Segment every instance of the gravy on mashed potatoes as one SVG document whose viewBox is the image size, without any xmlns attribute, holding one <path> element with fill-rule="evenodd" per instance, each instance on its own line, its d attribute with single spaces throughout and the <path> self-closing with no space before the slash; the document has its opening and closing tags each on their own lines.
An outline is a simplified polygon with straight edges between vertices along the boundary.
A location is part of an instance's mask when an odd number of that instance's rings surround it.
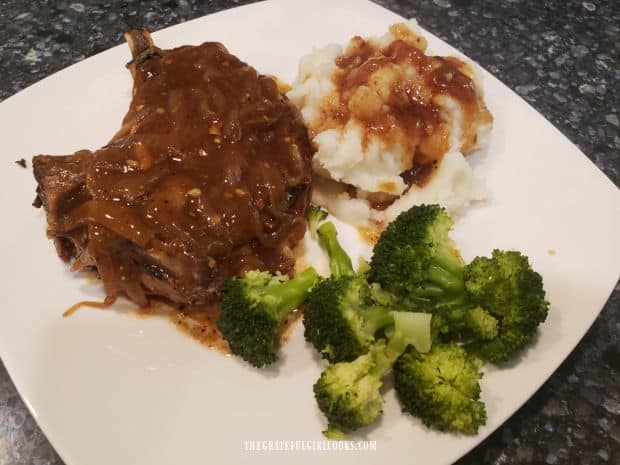
<svg viewBox="0 0 620 465">
<path fill-rule="evenodd" d="M 345 48 L 339 45 L 329 45 L 302 58 L 297 79 L 288 95 L 289 99 L 299 107 L 317 151 L 313 160 L 314 171 L 325 179 L 316 182 L 314 201 L 325 206 L 346 222 L 356 224 L 390 221 L 401 211 L 417 203 L 439 201 L 451 212 L 484 195 L 482 186 L 463 157 L 484 144 L 490 133 L 493 119 L 483 100 L 473 67 L 457 58 L 426 55 L 427 42 L 417 31 L 415 22 L 391 25 L 388 33 L 378 38 L 353 37 Z"/>
</svg>

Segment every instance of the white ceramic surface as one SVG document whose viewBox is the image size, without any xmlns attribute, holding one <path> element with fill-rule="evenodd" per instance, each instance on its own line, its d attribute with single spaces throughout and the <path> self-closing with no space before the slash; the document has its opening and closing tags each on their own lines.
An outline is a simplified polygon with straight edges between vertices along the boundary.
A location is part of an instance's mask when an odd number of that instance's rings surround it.
<svg viewBox="0 0 620 465">
<path fill-rule="evenodd" d="M 456 225 L 454 236 L 467 259 L 497 247 L 523 250 L 543 276 L 552 309 L 536 343 L 513 368 L 488 370 L 481 384 L 488 409 L 488 424 L 476 438 L 431 432 L 414 419 L 401 414 L 391 391 L 382 421 L 354 437 L 377 440 L 376 452 L 333 452 L 245 453 L 244 440 L 320 440 L 325 424 L 311 393 L 322 364 L 304 342 L 300 325 L 283 352 L 283 360 L 275 368 L 262 372 L 204 347 L 178 331 L 167 320 L 131 318 L 118 311 L 81 310 L 65 320 L 61 312 L 78 300 L 103 298 L 100 286 L 68 271 L 45 236 L 44 212 L 30 208 L 35 186 L 31 171 L 13 165 L 15 159 L 40 153 L 67 154 L 81 148 L 98 148 L 118 129 L 130 99 L 131 79 L 124 67 L 130 56 L 124 45 L 81 62 L 31 87 L 0 104 L 1 139 L 0 204 L 3 220 L 1 236 L 0 354 L 18 389 L 47 436 L 68 465 L 252 463 L 422 463 L 427 465 L 451 463 L 499 426 L 548 378 L 585 333 L 603 306 L 617 280 L 620 268 L 620 196 L 617 189 L 583 154 L 525 102 L 488 73 L 483 73 L 486 99 L 496 121 L 489 150 L 472 158 L 479 173 L 487 178 L 490 200 L 471 209 Z M 352 34 L 381 34 L 400 17 L 367 1 L 275 0 L 219 13 L 154 33 L 155 43 L 164 48 L 210 40 L 221 41 L 233 52 L 262 71 L 292 81 L 298 59 L 313 48 L 331 42 L 345 42 Z M 367 253 L 353 230 L 340 228 L 349 251 Z M 428 34 L 430 46 L 438 54 L 456 53 L 451 47 Z"/>
</svg>

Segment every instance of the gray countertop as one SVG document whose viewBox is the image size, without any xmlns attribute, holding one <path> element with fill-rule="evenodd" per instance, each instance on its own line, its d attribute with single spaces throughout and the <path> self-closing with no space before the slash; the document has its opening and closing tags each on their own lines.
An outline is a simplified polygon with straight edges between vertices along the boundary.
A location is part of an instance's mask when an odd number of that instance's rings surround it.
<svg viewBox="0 0 620 465">
<path fill-rule="evenodd" d="M 449 42 L 480 63 L 518 93 L 556 126 L 590 158 L 616 185 L 620 185 L 620 101 L 618 96 L 620 71 L 620 2 L 611 0 L 572 1 L 562 0 L 535 1 L 405 0 L 378 0 L 380 4 L 406 17 L 416 17 L 422 26 Z M 599 317 L 580 344 L 540 390 L 509 420 L 477 448 L 459 461 L 459 465 L 565 464 L 570 465 L 620 464 L 620 285 L 615 290 Z M 122 42 L 122 33 L 133 25 L 154 30 L 247 2 L 169 0 L 165 1 L 34 1 L 0 0 L 0 100 L 73 63 Z M 36 425 L 0 363 L 0 464 L 58 464 L 62 462 Z"/>
</svg>

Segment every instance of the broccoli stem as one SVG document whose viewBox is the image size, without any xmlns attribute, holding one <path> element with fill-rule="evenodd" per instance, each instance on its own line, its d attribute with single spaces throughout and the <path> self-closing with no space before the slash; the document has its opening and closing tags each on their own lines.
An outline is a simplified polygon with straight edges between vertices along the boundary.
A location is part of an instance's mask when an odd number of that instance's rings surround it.
<svg viewBox="0 0 620 465">
<path fill-rule="evenodd" d="M 461 261 L 458 256 L 449 248 L 445 246 L 440 246 L 436 251 L 434 255 L 434 259 L 437 264 L 451 273 L 458 276 L 462 277 L 463 269 L 463 265 Z"/>
<path fill-rule="evenodd" d="M 380 343 L 375 346 L 370 352 L 373 356 L 374 366 L 370 374 L 378 379 L 382 379 L 391 369 L 397 357 L 395 359 L 392 354 L 392 353 L 389 349 L 384 343 Z"/>
<path fill-rule="evenodd" d="M 442 307 L 448 308 L 456 310 L 469 310 L 475 306 L 467 296 L 465 292 L 448 296 L 444 296 L 444 298 L 438 300 L 436 303 Z"/>
<path fill-rule="evenodd" d="M 394 323 L 393 333 L 388 336 L 388 343 L 386 349 L 386 354 L 392 365 L 396 360 L 403 353 L 409 345 L 413 345 L 418 352 L 424 353 L 429 351 L 431 346 L 431 323 L 432 315 L 427 313 L 405 312 L 391 312 Z"/>
<path fill-rule="evenodd" d="M 433 262 L 429 269 L 428 277 L 431 282 L 437 285 L 447 292 L 460 292 L 464 290 L 463 270 L 463 266 L 459 259 L 446 247 L 439 247 L 433 258 Z"/>
<path fill-rule="evenodd" d="M 364 326 L 367 334 L 373 335 L 380 329 L 381 329 L 393 323 L 393 318 L 390 313 L 390 310 L 386 307 L 378 305 L 374 305 L 367 307 L 365 307 L 359 310 L 360 315 L 364 321 Z"/>
<path fill-rule="evenodd" d="M 314 205 L 310 205 L 305 212 L 305 216 L 308 223 L 308 227 L 310 234 L 313 239 L 316 239 L 316 231 L 319 224 L 322 221 L 329 215 L 325 210 L 323 210 L 318 206 Z"/>
<path fill-rule="evenodd" d="M 268 285 L 264 290 L 264 294 L 278 300 L 278 304 L 274 308 L 276 318 L 282 320 L 291 310 L 300 306 L 303 302 L 309 290 L 318 281 L 318 273 L 311 267 L 289 280 L 281 283 Z"/>
<path fill-rule="evenodd" d="M 424 313 L 402 312 L 393 312 L 389 312 L 394 324 L 389 332 L 387 345 L 382 342 L 378 343 L 370 352 L 373 356 L 374 363 L 374 367 L 372 371 L 373 376 L 381 379 L 389 372 L 396 361 L 405 351 L 409 345 L 413 345 L 419 352 L 424 353 L 429 351 L 431 347 L 431 315 Z"/>
<path fill-rule="evenodd" d="M 445 291 L 450 293 L 462 291 L 464 287 L 463 281 L 456 276 L 449 272 L 437 266 L 431 265 L 428 272 L 428 277 L 430 281 L 436 284 Z"/>
<path fill-rule="evenodd" d="M 342 248 L 337 239 L 337 230 L 332 222 L 326 222 L 319 227 L 317 231 L 321 244 L 326 248 L 329 258 L 331 274 L 337 278 L 344 276 L 354 276 L 355 274 L 350 257 L 348 255 Z"/>
<path fill-rule="evenodd" d="M 417 297 L 426 298 L 441 297 L 445 295 L 445 290 L 441 287 L 435 284 L 421 284 L 415 289 L 410 292 Z"/>
</svg>

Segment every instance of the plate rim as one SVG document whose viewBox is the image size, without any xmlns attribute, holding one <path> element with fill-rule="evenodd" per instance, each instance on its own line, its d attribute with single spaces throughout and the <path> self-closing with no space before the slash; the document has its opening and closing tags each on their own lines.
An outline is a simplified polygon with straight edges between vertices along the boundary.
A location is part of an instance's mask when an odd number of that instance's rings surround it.
<svg viewBox="0 0 620 465">
<path fill-rule="evenodd" d="M 584 326 L 578 339 L 573 342 L 571 350 L 566 353 L 559 362 L 548 368 L 541 381 L 523 403 L 519 403 L 510 409 L 509 413 L 503 416 L 493 429 L 485 430 L 476 437 L 476 441 L 457 457 L 461 457 L 471 450 L 479 445 L 494 431 L 500 427 L 520 409 L 530 397 L 544 385 L 552 375 L 580 343 L 585 335 L 590 329 L 614 291 L 613 285 L 605 297 L 603 304 L 586 327 Z M 535 108 L 478 63 L 465 55 L 459 50 L 460 55 L 475 63 L 484 76 L 485 83 L 490 79 L 495 80 L 502 87 L 502 91 L 510 91 L 511 96 L 527 106 L 529 111 L 533 112 L 545 119 L 549 127 L 553 128 L 560 136 L 574 146 L 579 153 L 592 164 L 599 176 L 614 187 L 613 182 L 567 137 L 542 114 L 535 110 Z M 58 446 L 53 437 L 52 426 L 45 422 L 41 422 L 37 414 L 27 398 L 23 394 L 23 388 L 13 375 L 13 371 L 2 355 L 3 351 L 0 356 L 4 362 L 8 375 L 28 410 L 58 454 L 66 463 L 70 463 L 68 453 Z M 86 62 L 98 61 L 104 55 L 116 49 L 123 48 L 123 43 L 98 53 L 51 74 L 0 102 L 0 106 L 4 106 L 9 102 L 13 103 L 18 98 L 34 86 L 45 85 L 45 82 L 75 67 L 82 65 Z M 236 10 L 268 7 L 278 1 L 267 0 L 226 9 L 192 19 L 186 22 L 175 24 L 154 32 L 154 38 L 160 32 L 182 27 L 191 22 L 199 22 L 208 17 L 228 14 Z M 451 48 L 456 48 L 428 31 L 422 28 L 423 33 Z M 374 6 L 391 11 L 381 6 L 373 3 Z M 619 270 L 616 282 L 620 277 Z M 620 194 L 615 197 L 620 200 Z"/>
</svg>

